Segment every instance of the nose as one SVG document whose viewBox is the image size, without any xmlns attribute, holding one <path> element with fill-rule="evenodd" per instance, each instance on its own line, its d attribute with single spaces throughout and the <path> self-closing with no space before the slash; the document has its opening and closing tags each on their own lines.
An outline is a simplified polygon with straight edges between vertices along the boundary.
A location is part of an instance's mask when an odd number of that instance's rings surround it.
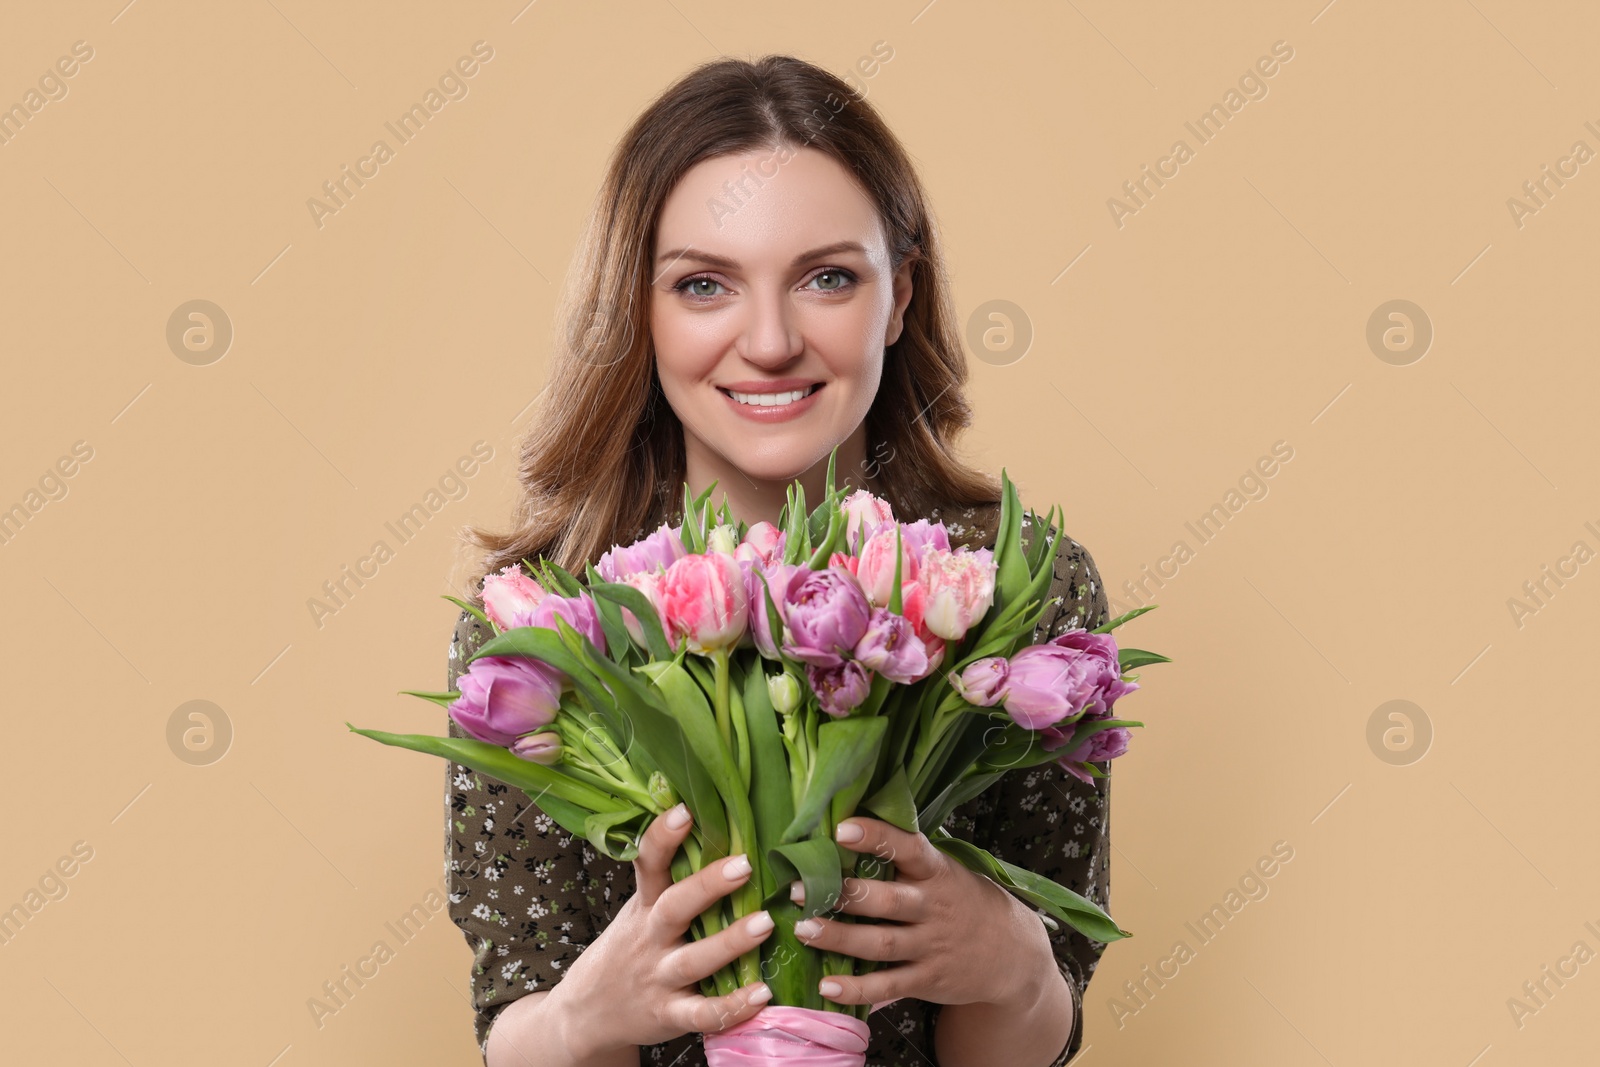
<svg viewBox="0 0 1600 1067">
<path fill-rule="evenodd" d="M 786 364 L 802 353 L 804 345 L 795 312 L 783 290 L 760 292 L 747 302 L 748 312 L 739 344 L 740 353 L 747 361 L 764 367 L 775 368 Z"/>
</svg>

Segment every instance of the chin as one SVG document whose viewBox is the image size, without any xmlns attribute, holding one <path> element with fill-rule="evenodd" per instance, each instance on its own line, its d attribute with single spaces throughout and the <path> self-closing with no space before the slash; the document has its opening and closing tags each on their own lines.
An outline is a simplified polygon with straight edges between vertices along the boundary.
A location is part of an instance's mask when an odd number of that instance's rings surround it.
<svg viewBox="0 0 1600 1067">
<path fill-rule="evenodd" d="M 820 442 L 812 438 L 802 440 L 759 442 L 747 438 L 730 440 L 726 455 L 732 457 L 737 466 L 750 478 L 764 481 L 789 483 L 805 474 L 819 461 L 825 462 L 834 442 Z"/>
</svg>

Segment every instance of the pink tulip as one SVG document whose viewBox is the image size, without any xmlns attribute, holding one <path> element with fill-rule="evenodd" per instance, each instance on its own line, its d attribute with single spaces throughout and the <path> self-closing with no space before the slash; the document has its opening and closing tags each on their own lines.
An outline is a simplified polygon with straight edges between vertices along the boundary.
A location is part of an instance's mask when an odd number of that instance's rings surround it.
<svg viewBox="0 0 1600 1067">
<path fill-rule="evenodd" d="M 735 551 L 736 558 L 753 563 L 764 568 L 782 559 L 785 548 L 786 534 L 771 522 L 761 521 L 749 528 L 743 541 Z"/>
<path fill-rule="evenodd" d="M 973 551 L 963 548 L 951 552 L 928 547 L 921 561 L 918 578 L 926 597 L 923 616 L 927 630 L 947 640 L 960 641 L 966 634 L 968 629 L 985 615 L 993 603 L 996 569 L 991 551 L 986 548 Z"/>
<path fill-rule="evenodd" d="M 512 617 L 519 612 L 531 612 L 547 594 L 546 590 L 526 572 L 519 562 L 486 575 L 483 582 L 482 597 L 485 614 L 502 631 L 513 628 Z"/>
<path fill-rule="evenodd" d="M 888 502 L 864 490 L 856 490 L 844 499 L 841 504 L 846 522 L 847 543 L 852 553 L 856 550 L 859 540 L 857 529 L 858 524 L 864 524 L 864 532 L 859 537 L 869 537 L 878 525 L 894 520 L 892 508 Z"/>
<path fill-rule="evenodd" d="M 662 581 L 661 595 L 666 619 L 673 642 L 684 638 L 690 651 L 700 653 L 734 647 L 747 627 L 749 597 L 741 565 L 730 555 L 710 552 L 683 556 L 668 567 Z"/>
<path fill-rule="evenodd" d="M 876 607 L 887 607 L 893 594 L 896 562 L 896 537 L 903 528 L 893 523 L 881 524 L 861 548 L 855 573 L 869 601 Z M 899 553 L 901 586 L 917 579 L 917 560 L 910 547 L 902 541 Z"/>
<path fill-rule="evenodd" d="M 927 628 L 925 617 L 926 598 L 924 588 L 920 582 L 913 581 L 902 584 L 902 614 L 911 624 L 915 633 L 926 643 L 933 641 L 942 640 Z"/>
</svg>

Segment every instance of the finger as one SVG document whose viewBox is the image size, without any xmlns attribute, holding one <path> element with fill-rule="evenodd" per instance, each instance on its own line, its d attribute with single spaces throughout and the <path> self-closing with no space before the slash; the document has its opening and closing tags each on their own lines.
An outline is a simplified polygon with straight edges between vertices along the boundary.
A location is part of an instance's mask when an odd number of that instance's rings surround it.
<svg viewBox="0 0 1600 1067">
<path fill-rule="evenodd" d="M 692 820 L 686 805 L 680 804 L 654 818 L 641 836 L 638 853 L 633 862 L 635 874 L 636 892 L 641 905 L 652 906 L 664 891 L 672 885 L 671 862 L 688 833 Z"/>
<path fill-rule="evenodd" d="M 836 840 L 846 848 L 892 862 L 901 876 L 913 879 L 931 879 L 943 866 L 943 854 L 921 833 L 908 833 L 889 823 L 868 817 L 854 816 L 840 823 L 836 830 Z M 855 838 L 853 828 L 859 828 L 860 836 Z"/>
<path fill-rule="evenodd" d="M 812 917 L 796 923 L 794 930 L 797 939 L 806 946 L 844 954 L 860 959 L 887 962 L 911 960 L 919 957 L 917 927 L 889 922 L 859 923 Z"/>
<path fill-rule="evenodd" d="M 912 882 L 890 882 L 874 879 L 845 878 L 842 883 L 840 895 L 831 910 L 858 916 L 893 920 L 905 923 L 926 921 L 926 893 L 920 884 Z"/>
<path fill-rule="evenodd" d="M 715 860 L 691 876 L 671 885 L 660 894 L 651 910 L 651 921 L 666 937 L 674 939 L 683 936 L 694 918 L 702 914 L 718 900 L 747 882 L 752 871 L 747 854 L 741 853 L 735 856 Z"/>
<path fill-rule="evenodd" d="M 675 988 L 692 986 L 761 944 L 772 934 L 775 924 L 769 913 L 762 911 L 739 919 L 726 928 L 707 938 L 687 942 L 667 953 L 662 959 L 663 978 Z"/>
<path fill-rule="evenodd" d="M 925 897 L 920 888 L 912 883 L 886 882 L 880 879 L 845 878 L 841 884 L 841 890 L 825 910 L 879 918 L 892 918 L 907 922 L 924 920 L 925 912 Z M 804 882 L 797 879 L 790 882 L 790 898 L 793 903 L 803 908 L 806 901 Z"/>
<path fill-rule="evenodd" d="M 755 983 L 720 997 L 688 996 L 672 1003 L 668 1010 L 674 1028 L 680 1028 L 685 1033 L 716 1033 L 751 1018 L 771 999 L 771 989 L 764 983 Z"/>
<path fill-rule="evenodd" d="M 880 1005 L 910 994 L 905 992 L 908 982 L 907 972 L 912 968 L 903 966 L 876 970 L 869 974 L 859 976 L 837 975 L 825 977 L 819 982 L 818 989 L 822 996 L 835 1003 Z"/>
</svg>

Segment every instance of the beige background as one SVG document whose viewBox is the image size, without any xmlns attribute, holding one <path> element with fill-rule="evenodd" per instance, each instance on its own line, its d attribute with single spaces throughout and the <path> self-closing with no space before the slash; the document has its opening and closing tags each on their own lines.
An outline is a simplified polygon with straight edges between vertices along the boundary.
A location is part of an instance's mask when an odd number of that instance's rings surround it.
<svg viewBox="0 0 1600 1067">
<path fill-rule="evenodd" d="M 992 299 L 1016 304 L 1034 338 L 975 360 L 974 459 L 1065 509 L 1114 593 L 1164 566 L 1158 609 L 1124 632 L 1172 656 L 1126 709 L 1149 724 L 1115 768 L 1113 913 L 1136 936 L 1109 948 L 1088 992 L 1087 1041 L 1080 1063 L 1573 1064 L 1600 1003 L 1593 643 L 1600 620 L 1593 308 L 1600 162 L 1589 162 L 1519 227 L 1507 202 L 1576 142 L 1600 151 L 1599 19 L 1587 4 L 61 4 L 0 26 L 0 104 L 21 101 L 77 40 L 94 54 L 0 151 L 5 355 L 0 508 L 25 503 L 80 441 L 90 460 L 0 550 L 9 772 L 0 781 L 7 815 L 0 908 L 35 892 L 59 861 L 74 872 L 0 951 L 8 1061 L 152 1064 L 477 1063 L 466 1000 L 468 946 L 441 911 L 402 946 L 385 925 L 424 900 L 442 875 L 442 763 L 377 746 L 342 725 L 443 732 L 435 707 L 394 693 L 443 686 L 456 529 L 503 522 L 511 505 L 516 442 L 542 382 L 556 285 L 610 146 L 645 102 L 684 70 L 718 53 L 794 52 L 843 74 L 884 41 L 894 51 L 870 79 L 856 76 L 911 149 L 939 210 L 963 317 Z M 306 204 L 481 39 L 494 50 L 453 100 L 336 214 L 315 222 Z M 228 351 L 179 360 L 166 338 L 168 320 L 190 300 L 214 301 L 233 325 Z M 1185 129 L 1282 40 L 1294 57 L 1204 146 Z M 1367 340 L 1368 318 L 1392 299 L 1422 308 L 1435 335 L 1421 359 L 1416 345 L 1381 360 Z M 404 545 L 385 528 L 436 485 L 477 440 L 493 455 Z M 1186 926 L 1220 903 L 1276 841 L 1294 856 L 1203 945 Z M 307 1006 L 323 985 L 387 940 L 395 956 L 320 1028 Z M 1183 137 L 1195 152 L 1121 227 L 1106 205 Z M 306 606 L 382 538 L 394 554 L 337 612 L 317 624 Z M 185 702 L 212 701 L 231 730 L 181 761 L 168 724 Z M 1386 701 L 1410 701 L 1410 746 L 1369 742 L 1369 722 Z M 1571 578 L 1515 616 L 1511 604 L 1547 565 Z M 1542 1004 L 1525 997 L 1543 967 L 1578 967 Z M 1293 451 L 1268 479 L 1247 476 L 1278 441 Z M 1227 520 L 1208 542 L 1187 527 L 1218 504 Z"/>
</svg>

